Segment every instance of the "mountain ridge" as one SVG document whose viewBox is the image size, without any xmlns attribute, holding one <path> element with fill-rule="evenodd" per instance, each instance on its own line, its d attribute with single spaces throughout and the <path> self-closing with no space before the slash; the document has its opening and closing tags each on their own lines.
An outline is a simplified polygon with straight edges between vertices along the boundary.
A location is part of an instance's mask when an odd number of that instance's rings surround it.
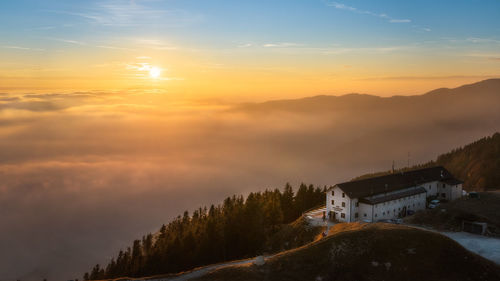
<svg viewBox="0 0 500 281">
<path fill-rule="evenodd" d="M 427 98 L 452 94 L 471 94 L 467 91 L 476 90 L 482 90 L 482 94 L 490 95 L 491 87 L 498 87 L 494 89 L 495 93 L 496 94 L 500 93 L 500 78 L 493 78 L 453 88 L 440 88 L 429 91 L 422 94 L 412 95 L 394 95 L 386 97 L 363 93 L 350 93 L 339 95 L 317 95 L 293 99 L 285 99 L 271 100 L 258 103 L 244 103 L 236 106 L 237 109 L 249 109 L 253 108 L 255 109 L 261 107 L 267 108 L 274 105 L 279 107 L 287 105 L 292 106 L 298 103 L 307 104 L 312 104 L 320 102 L 335 102 L 333 101 L 341 102 L 350 101 L 350 102 L 371 100 L 372 101 L 383 101 L 403 99 L 405 100 L 419 98 L 427 99 Z"/>
</svg>

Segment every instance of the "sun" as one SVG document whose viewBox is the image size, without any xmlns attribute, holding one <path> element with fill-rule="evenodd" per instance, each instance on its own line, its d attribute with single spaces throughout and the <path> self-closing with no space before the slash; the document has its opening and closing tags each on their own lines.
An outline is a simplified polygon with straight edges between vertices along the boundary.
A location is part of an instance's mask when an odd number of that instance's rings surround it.
<svg viewBox="0 0 500 281">
<path fill-rule="evenodd" d="M 161 75 L 161 69 L 157 67 L 151 67 L 149 71 L 150 76 L 155 79 L 160 77 Z"/>
</svg>

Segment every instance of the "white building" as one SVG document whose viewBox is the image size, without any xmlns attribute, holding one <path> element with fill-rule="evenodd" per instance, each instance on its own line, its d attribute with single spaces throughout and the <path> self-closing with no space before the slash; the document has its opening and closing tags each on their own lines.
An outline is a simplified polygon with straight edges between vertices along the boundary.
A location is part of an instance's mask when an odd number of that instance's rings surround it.
<svg viewBox="0 0 500 281">
<path fill-rule="evenodd" d="M 387 175 L 337 184 L 327 190 L 326 203 L 327 216 L 331 219 L 343 222 L 366 221 L 374 222 L 380 220 L 403 217 L 412 212 L 425 209 L 428 197 L 435 197 L 439 199 L 454 200 L 462 196 L 462 181 L 456 179 L 443 167 L 437 167 L 427 168 L 404 172 L 400 172 Z"/>
</svg>

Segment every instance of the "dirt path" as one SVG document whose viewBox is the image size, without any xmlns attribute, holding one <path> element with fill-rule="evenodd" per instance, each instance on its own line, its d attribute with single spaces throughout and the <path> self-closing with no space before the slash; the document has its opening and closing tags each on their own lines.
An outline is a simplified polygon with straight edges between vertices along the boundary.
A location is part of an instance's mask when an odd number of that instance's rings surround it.
<svg viewBox="0 0 500 281">
<path fill-rule="evenodd" d="M 257 257 L 251 259 L 234 261 L 213 265 L 211 265 L 195 269 L 191 271 L 172 277 L 159 278 L 153 279 L 141 279 L 148 281 L 185 281 L 202 276 L 214 270 L 222 268 L 229 266 L 247 264 L 256 262 Z M 140 278 L 136 280 L 141 280 Z M 266 258 L 268 257 L 263 257 Z"/>
</svg>

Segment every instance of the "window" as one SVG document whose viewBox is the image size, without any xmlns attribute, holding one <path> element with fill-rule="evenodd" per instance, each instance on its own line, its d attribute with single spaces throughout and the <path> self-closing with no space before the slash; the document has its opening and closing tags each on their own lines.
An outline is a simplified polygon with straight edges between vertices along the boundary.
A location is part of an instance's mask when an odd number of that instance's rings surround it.
<svg viewBox="0 0 500 281">
<path fill-rule="evenodd" d="M 342 193 L 342 198 L 345 198 L 345 193 Z"/>
<path fill-rule="evenodd" d="M 334 191 L 331 192 L 332 196 L 334 196 Z"/>
<path fill-rule="evenodd" d="M 345 207 L 346 206 L 345 202 L 342 202 L 342 207 Z"/>
<path fill-rule="evenodd" d="M 368 214 L 364 213 L 364 217 L 367 217 L 367 215 Z"/>
<path fill-rule="evenodd" d="M 345 218 L 345 213 L 341 213 L 341 218 Z"/>
<path fill-rule="evenodd" d="M 377 217 L 377 214 L 375 214 L 375 217 Z"/>
<path fill-rule="evenodd" d="M 446 198 L 446 194 L 445 193 L 441 193 L 441 196 L 444 198 Z"/>
<path fill-rule="evenodd" d="M 385 216 L 385 212 L 383 212 L 383 216 Z"/>
<path fill-rule="evenodd" d="M 357 207 L 359 207 L 359 202 L 356 202 L 355 205 Z"/>
<path fill-rule="evenodd" d="M 445 184 L 443 184 L 442 187 L 445 188 Z"/>
<path fill-rule="evenodd" d="M 334 205 L 334 200 L 331 200 L 331 204 Z"/>
<path fill-rule="evenodd" d="M 358 213 L 355 213 L 355 218 L 358 218 L 359 217 Z"/>
</svg>

